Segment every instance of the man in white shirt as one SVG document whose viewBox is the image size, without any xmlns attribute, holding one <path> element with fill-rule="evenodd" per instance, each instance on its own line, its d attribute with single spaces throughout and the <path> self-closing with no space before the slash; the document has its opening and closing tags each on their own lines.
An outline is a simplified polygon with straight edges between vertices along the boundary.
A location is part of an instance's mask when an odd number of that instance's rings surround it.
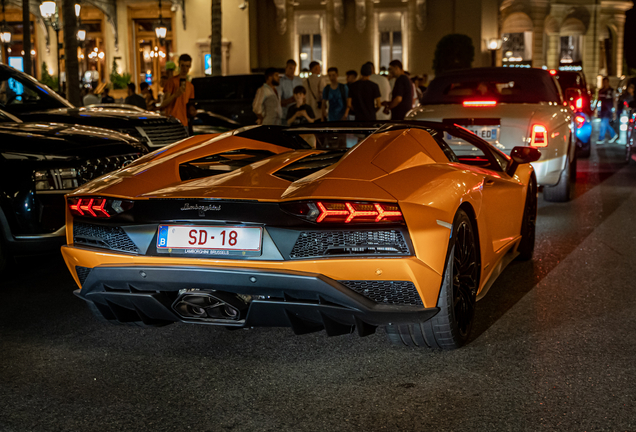
<svg viewBox="0 0 636 432">
<path fill-rule="evenodd" d="M 388 79 L 384 76 L 375 73 L 375 68 L 372 62 L 367 62 L 372 68 L 374 72 L 369 78 L 369 80 L 377 84 L 380 90 L 381 98 L 381 102 L 387 102 L 391 100 L 391 86 Z M 391 117 L 390 113 L 385 113 L 382 109 L 376 113 L 376 118 L 379 120 L 389 120 Z"/>
<path fill-rule="evenodd" d="M 281 125 L 282 119 L 282 108 L 279 94 L 276 88 L 279 84 L 279 72 L 274 68 L 268 68 L 265 72 L 265 84 L 258 89 L 253 104 L 253 110 L 257 117 L 257 124 L 262 125 Z"/>
<path fill-rule="evenodd" d="M 284 75 L 280 77 L 280 84 L 278 88 L 280 93 L 282 109 L 282 114 L 283 124 L 286 124 L 287 113 L 289 106 L 295 103 L 295 100 L 293 90 L 298 86 L 303 86 L 303 80 L 299 77 L 295 75 L 297 64 L 293 59 L 289 59 L 286 64 L 285 73 Z"/>
<path fill-rule="evenodd" d="M 305 87 L 307 90 L 307 95 L 306 102 L 312 109 L 315 114 L 322 114 L 322 92 L 327 83 L 324 77 L 321 76 L 321 65 L 316 61 L 312 61 L 309 65 L 309 67 L 311 74 L 305 81 Z M 324 120 L 322 117 L 320 121 Z"/>
</svg>

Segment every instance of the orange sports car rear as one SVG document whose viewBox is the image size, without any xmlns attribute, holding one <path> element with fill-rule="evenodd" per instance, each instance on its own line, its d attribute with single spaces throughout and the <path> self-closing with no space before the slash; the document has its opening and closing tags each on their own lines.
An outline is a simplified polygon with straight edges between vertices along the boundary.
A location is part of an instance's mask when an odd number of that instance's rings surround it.
<svg viewBox="0 0 636 432">
<path fill-rule="evenodd" d="M 385 124 L 328 124 L 302 128 L 250 127 L 220 135 L 194 137 L 145 156 L 124 169 L 95 180 L 67 196 L 67 245 L 62 248 L 64 258 L 79 287 L 76 293 L 100 317 L 109 321 L 154 326 L 178 322 L 218 325 L 233 328 L 260 326 L 290 326 L 297 335 L 324 329 L 330 336 L 356 331 L 365 336 L 384 326 L 394 343 L 452 349 L 465 343 L 472 325 L 475 303 L 514 257 L 531 258 L 534 245 L 537 185 L 530 163 L 540 156 L 536 148 L 518 147 L 509 157 L 463 128 L 435 123 L 396 122 Z"/>
</svg>

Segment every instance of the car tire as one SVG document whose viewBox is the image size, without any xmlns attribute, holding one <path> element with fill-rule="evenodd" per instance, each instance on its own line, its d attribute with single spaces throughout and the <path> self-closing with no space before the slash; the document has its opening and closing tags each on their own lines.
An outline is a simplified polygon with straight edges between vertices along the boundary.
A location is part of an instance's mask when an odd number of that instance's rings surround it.
<svg viewBox="0 0 636 432">
<path fill-rule="evenodd" d="M 591 153 L 591 137 L 589 142 L 586 144 L 577 139 L 577 158 L 580 158 L 585 159 L 590 157 Z"/>
<path fill-rule="evenodd" d="M 170 323 L 158 323 L 148 324 L 141 321 L 131 321 L 123 322 L 116 319 L 109 317 L 105 316 L 95 304 L 91 301 L 86 301 L 88 308 L 96 319 L 102 323 L 117 325 L 136 327 L 146 328 L 159 327 L 166 325 Z"/>
<path fill-rule="evenodd" d="M 574 196 L 576 177 L 576 173 L 577 161 L 575 156 L 572 161 L 569 155 L 566 159 L 566 165 L 561 173 L 559 181 L 555 186 L 544 186 L 543 192 L 543 196 L 546 201 L 553 202 L 566 202 L 572 200 Z"/>
<path fill-rule="evenodd" d="M 466 213 L 461 209 L 457 212 L 453 225 L 452 237 L 449 243 L 449 251 L 445 266 L 444 274 L 437 305 L 440 310 L 437 315 L 425 322 L 416 324 L 401 324 L 389 325 L 386 329 L 389 340 L 399 346 L 421 347 L 448 350 L 459 348 L 467 342 L 473 322 L 476 299 L 476 293 L 479 285 L 480 267 L 479 253 L 476 234 L 471 221 Z"/>
<path fill-rule="evenodd" d="M 519 253 L 517 259 L 526 261 L 532 259 L 535 246 L 537 207 L 537 194 L 538 190 L 536 184 L 536 180 L 534 174 L 533 174 L 530 179 L 526 196 L 521 229 L 521 234 L 522 238 L 517 249 Z"/>
</svg>

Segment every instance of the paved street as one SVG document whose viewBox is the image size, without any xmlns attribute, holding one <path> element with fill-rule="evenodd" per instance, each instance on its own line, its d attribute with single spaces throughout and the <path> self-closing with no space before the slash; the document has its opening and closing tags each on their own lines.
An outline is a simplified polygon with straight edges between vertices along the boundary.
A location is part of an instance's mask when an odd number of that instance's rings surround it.
<svg viewBox="0 0 636 432">
<path fill-rule="evenodd" d="M 472 340 L 465 348 L 449 353 L 391 347 L 383 331 L 364 339 L 354 335 L 329 338 L 323 332 L 297 337 L 288 329 L 227 330 L 193 325 L 174 325 L 153 330 L 105 325 L 95 320 L 82 302 L 73 295 L 74 284 L 59 256 L 21 262 L 0 284 L 0 431 L 294 431 L 521 430 L 636 431 L 636 283 L 636 163 L 623 165 L 621 145 L 595 146 L 590 160 L 580 160 L 576 200 L 564 205 L 540 201 L 535 261 L 512 263 L 479 305 Z"/>
</svg>

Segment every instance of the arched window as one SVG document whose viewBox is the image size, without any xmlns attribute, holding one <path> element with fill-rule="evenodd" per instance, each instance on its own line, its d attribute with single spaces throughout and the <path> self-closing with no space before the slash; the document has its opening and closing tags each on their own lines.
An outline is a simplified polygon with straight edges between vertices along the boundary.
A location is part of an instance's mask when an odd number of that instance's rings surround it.
<svg viewBox="0 0 636 432">
<path fill-rule="evenodd" d="M 516 12 L 509 15 L 505 20 L 502 27 L 502 60 L 503 66 L 516 67 L 532 67 L 533 27 L 532 21 L 527 14 L 520 12 Z"/>
</svg>

